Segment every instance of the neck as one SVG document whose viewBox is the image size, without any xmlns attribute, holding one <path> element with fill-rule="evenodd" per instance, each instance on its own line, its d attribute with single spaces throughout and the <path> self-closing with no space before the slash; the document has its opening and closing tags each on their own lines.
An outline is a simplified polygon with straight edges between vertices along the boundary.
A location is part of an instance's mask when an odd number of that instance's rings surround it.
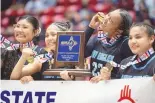
<svg viewBox="0 0 155 103">
<path fill-rule="evenodd" d="M 145 51 L 145 52 L 137 54 L 138 56 L 139 57 L 140 57 L 144 54 L 149 51 L 150 52 L 154 51 L 154 50 L 151 46 L 150 48 Z"/>
</svg>

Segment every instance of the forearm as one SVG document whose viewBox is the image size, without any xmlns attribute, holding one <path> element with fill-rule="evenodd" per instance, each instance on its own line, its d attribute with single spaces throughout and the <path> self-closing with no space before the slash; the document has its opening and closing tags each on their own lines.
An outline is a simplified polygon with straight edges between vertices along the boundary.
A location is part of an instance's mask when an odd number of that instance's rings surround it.
<svg viewBox="0 0 155 103">
<path fill-rule="evenodd" d="M 11 74 L 10 79 L 13 80 L 17 80 L 21 78 L 22 74 L 22 68 L 23 68 L 26 61 L 26 59 L 25 58 L 21 56 L 21 57 L 15 66 Z"/>
<path fill-rule="evenodd" d="M 94 29 L 89 27 L 88 27 L 85 32 L 85 38 L 84 51 L 84 56 L 85 58 L 89 56 L 91 54 L 86 50 L 88 49 L 87 44 L 90 38 L 94 31 Z"/>
<path fill-rule="evenodd" d="M 86 31 L 85 32 L 85 48 L 86 46 L 88 41 L 93 33 L 95 29 L 91 28 L 92 27 L 87 27 Z"/>
</svg>

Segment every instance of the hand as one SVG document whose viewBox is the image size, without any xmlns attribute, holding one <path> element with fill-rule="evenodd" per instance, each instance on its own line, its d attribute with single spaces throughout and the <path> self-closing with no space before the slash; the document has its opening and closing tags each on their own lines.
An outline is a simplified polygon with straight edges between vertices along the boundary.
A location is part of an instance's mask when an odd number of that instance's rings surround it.
<svg viewBox="0 0 155 103">
<path fill-rule="evenodd" d="M 22 84 L 25 84 L 31 82 L 29 81 L 34 81 L 33 77 L 31 76 L 25 76 L 20 79 L 20 80 Z"/>
<path fill-rule="evenodd" d="M 153 77 L 153 78 L 155 82 L 155 73 Z"/>
<path fill-rule="evenodd" d="M 100 71 L 101 75 L 104 81 L 105 80 L 109 80 L 111 76 L 111 70 L 109 68 L 105 67 L 103 67 Z"/>
<path fill-rule="evenodd" d="M 90 80 L 90 82 L 94 83 L 98 83 L 99 81 L 103 80 L 102 76 L 100 75 L 98 76 L 92 77 Z"/>
<path fill-rule="evenodd" d="M 26 59 L 26 60 L 33 56 L 34 54 L 33 50 L 30 48 L 24 48 L 22 51 L 22 57 Z"/>
<path fill-rule="evenodd" d="M 98 12 L 98 13 L 94 15 L 90 22 L 89 27 L 94 28 L 92 29 L 96 29 L 99 25 L 100 22 L 98 18 L 99 16 L 100 15 L 104 17 L 105 16 L 104 13 L 100 12 Z"/>
<path fill-rule="evenodd" d="M 68 71 L 63 71 L 59 73 L 61 74 L 60 75 L 62 79 L 67 80 L 73 80 L 74 77 L 71 75 L 70 77 Z"/>
</svg>

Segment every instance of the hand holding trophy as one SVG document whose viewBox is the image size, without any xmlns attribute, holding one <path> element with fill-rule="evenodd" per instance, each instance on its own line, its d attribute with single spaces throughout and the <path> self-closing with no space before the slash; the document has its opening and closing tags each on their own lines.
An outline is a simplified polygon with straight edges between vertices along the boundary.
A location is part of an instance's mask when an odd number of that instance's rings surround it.
<svg viewBox="0 0 155 103">
<path fill-rule="evenodd" d="M 103 80 L 109 80 L 111 76 L 111 72 L 113 68 L 113 67 L 110 63 L 106 63 L 105 67 L 103 67 L 100 71 L 101 75 Z"/>
</svg>

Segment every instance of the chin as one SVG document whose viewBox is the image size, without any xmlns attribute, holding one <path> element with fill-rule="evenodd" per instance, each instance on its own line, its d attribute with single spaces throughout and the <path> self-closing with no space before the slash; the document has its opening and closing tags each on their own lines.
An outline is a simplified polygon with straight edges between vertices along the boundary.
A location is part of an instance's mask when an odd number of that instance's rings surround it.
<svg viewBox="0 0 155 103">
<path fill-rule="evenodd" d="M 133 54 L 138 55 L 138 51 L 134 50 L 131 50 Z"/>
</svg>

